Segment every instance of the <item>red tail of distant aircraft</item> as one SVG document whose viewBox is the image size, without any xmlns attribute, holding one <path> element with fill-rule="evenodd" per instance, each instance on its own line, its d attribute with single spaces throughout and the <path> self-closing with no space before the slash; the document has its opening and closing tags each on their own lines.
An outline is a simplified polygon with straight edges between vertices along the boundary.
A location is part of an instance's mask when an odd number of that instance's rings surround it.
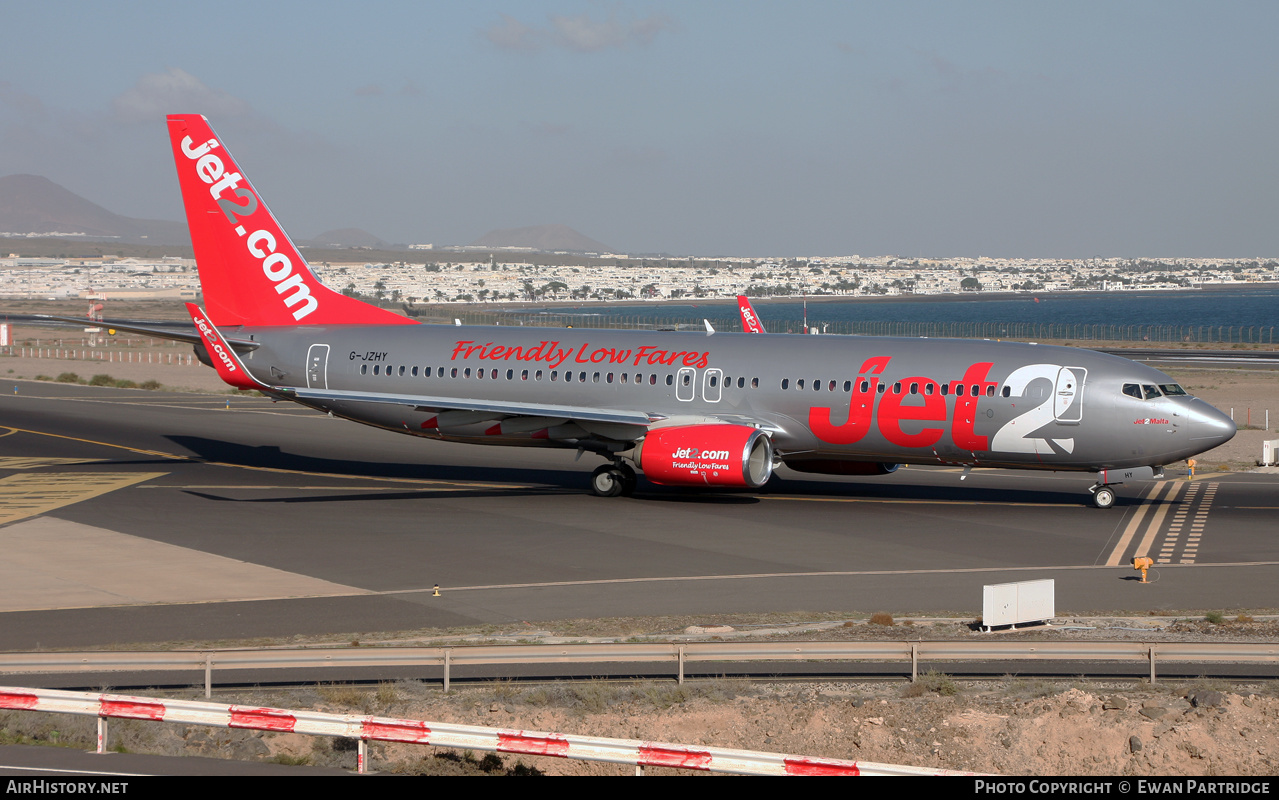
<svg viewBox="0 0 1279 800">
<path fill-rule="evenodd" d="M 748 297 L 744 295 L 738 295 L 737 299 L 744 332 L 751 333 L 765 333 L 764 329 Z"/>
</svg>

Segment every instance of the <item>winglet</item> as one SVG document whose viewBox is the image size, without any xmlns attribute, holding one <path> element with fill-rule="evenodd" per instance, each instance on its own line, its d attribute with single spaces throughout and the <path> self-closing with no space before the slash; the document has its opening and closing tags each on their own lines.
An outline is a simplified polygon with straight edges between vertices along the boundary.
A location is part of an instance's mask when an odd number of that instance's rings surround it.
<svg viewBox="0 0 1279 800">
<path fill-rule="evenodd" d="M 753 333 L 763 333 L 765 332 L 755 311 L 748 297 L 740 294 L 737 298 L 744 332 Z"/>
<path fill-rule="evenodd" d="M 269 389 L 270 387 L 254 378 L 245 368 L 230 345 L 207 317 L 203 309 L 192 303 L 185 303 L 186 307 L 191 316 L 211 360 L 220 377 L 228 384 L 239 389 Z"/>
</svg>

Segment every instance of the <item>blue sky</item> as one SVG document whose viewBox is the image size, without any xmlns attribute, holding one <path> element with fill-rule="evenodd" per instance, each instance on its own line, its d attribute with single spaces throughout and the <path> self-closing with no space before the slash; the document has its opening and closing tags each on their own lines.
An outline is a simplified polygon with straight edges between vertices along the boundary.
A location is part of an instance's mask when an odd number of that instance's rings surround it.
<svg viewBox="0 0 1279 800">
<path fill-rule="evenodd" d="M 702 255 L 1115 256 L 1278 256 L 1279 92 L 1279 4 L 1272 2 L 488 2 L 342 3 L 0 2 L 7 38 L 0 55 L 0 174 L 39 173 L 112 210 L 132 216 L 179 219 L 181 207 L 163 120 L 165 113 L 205 113 L 290 233 L 302 238 L 351 225 L 396 242 L 468 243 L 492 229 L 562 222 L 621 251 Z"/>
</svg>

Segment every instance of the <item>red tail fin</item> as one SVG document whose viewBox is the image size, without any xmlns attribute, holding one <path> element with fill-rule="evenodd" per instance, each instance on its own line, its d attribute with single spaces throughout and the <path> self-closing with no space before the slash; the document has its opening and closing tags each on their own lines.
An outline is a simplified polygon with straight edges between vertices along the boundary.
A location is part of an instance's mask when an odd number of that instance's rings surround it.
<svg viewBox="0 0 1279 800">
<path fill-rule="evenodd" d="M 167 121 L 209 321 L 220 326 L 252 325 L 263 326 L 310 324 L 416 324 L 412 320 L 335 292 L 319 281 L 202 115 L 170 115 Z"/>
<path fill-rule="evenodd" d="M 759 319 L 748 297 L 740 294 L 737 298 L 744 332 L 755 333 L 763 333 L 765 332 Z"/>
</svg>

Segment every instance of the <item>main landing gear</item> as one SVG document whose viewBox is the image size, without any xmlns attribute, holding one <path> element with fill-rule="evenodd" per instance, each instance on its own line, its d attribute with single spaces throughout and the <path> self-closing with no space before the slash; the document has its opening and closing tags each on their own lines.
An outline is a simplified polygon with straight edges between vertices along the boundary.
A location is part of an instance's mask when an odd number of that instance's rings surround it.
<svg viewBox="0 0 1279 800">
<path fill-rule="evenodd" d="M 599 466 L 593 473 L 591 479 L 591 490 L 594 495 L 604 497 L 631 496 L 635 490 L 638 480 L 637 476 L 633 468 L 623 462 Z"/>
</svg>

